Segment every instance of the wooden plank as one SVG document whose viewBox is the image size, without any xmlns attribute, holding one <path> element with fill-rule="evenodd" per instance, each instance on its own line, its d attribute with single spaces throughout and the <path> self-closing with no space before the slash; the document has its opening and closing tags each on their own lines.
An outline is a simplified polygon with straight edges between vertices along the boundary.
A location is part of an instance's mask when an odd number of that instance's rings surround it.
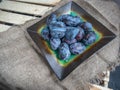
<svg viewBox="0 0 120 90">
<path fill-rule="evenodd" d="M 52 7 L 37 5 L 36 5 L 24 3 L 12 1 L 3 0 L 0 4 L 0 9 L 8 10 L 13 11 L 24 13 L 36 15 L 42 15 L 47 11 L 51 9 L 52 9 Z"/>
<path fill-rule="evenodd" d="M 114 90 L 112 89 L 100 86 L 94 84 L 90 84 L 90 90 Z"/>
<path fill-rule="evenodd" d="M 40 4 L 49 5 L 55 5 L 62 0 L 13 0 L 16 1 L 20 1 L 27 2 Z"/>
<path fill-rule="evenodd" d="M 2 32 L 8 30 L 11 26 L 6 25 L 2 24 L 0 24 L 0 32 Z"/>
<path fill-rule="evenodd" d="M 35 17 L 23 15 L 13 13 L 2 11 L 0 11 L 0 21 L 14 24 L 22 24 L 31 19 L 35 19 Z"/>
</svg>

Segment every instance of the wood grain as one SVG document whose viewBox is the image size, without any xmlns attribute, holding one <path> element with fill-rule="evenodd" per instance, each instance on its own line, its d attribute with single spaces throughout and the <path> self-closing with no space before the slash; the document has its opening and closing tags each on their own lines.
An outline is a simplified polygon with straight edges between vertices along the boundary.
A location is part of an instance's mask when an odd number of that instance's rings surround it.
<svg viewBox="0 0 120 90">
<path fill-rule="evenodd" d="M 45 14 L 45 12 L 51 9 L 52 9 L 52 7 L 46 6 L 37 5 L 24 3 L 12 1 L 3 0 L 0 4 L 0 9 L 8 10 L 9 12 L 9 10 L 12 11 L 23 13 L 25 13 L 35 15 L 41 15 Z"/>
<path fill-rule="evenodd" d="M 29 20 L 36 18 L 35 17 L 23 15 L 12 13 L 10 12 L 0 11 L 0 21 L 14 24 L 22 24 Z"/>
<path fill-rule="evenodd" d="M 16 1 L 20 1 L 27 2 L 40 4 L 49 5 L 55 5 L 62 0 L 14 0 Z"/>
<path fill-rule="evenodd" d="M 0 32 L 2 32 L 8 30 L 11 26 L 6 25 L 2 24 L 0 24 Z"/>
</svg>

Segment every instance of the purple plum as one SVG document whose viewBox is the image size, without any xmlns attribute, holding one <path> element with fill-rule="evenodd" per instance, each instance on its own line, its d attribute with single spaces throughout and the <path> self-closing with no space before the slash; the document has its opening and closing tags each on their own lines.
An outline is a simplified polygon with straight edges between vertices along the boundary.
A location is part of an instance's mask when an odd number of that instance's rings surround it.
<svg viewBox="0 0 120 90">
<path fill-rule="evenodd" d="M 76 26 L 81 22 L 80 17 L 76 16 L 72 16 L 72 15 L 67 14 L 65 15 L 61 15 L 58 19 L 58 21 L 61 21 L 65 23 L 66 25 L 71 26 Z"/>
<path fill-rule="evenodd" d="M 64 37 L 66 30 L 66 25 L 62 22 L 51 22 L 49 25 L 49 26 L 51 37 L 57 38 L 61 38 Z"/>
<path fill-rule="evenodd" d="M 50 37 L 49 33 L 49 29 L 48 28 L 44 28 L 41 33 L 41 35 L 44 40 L 48 40 L 48 42 Z"/>
<path fill-rule="evenodd" d="M 97 37 L 95 32 L 93 31 L 89 31 L 91 32 L 87 32 L 87 33 L 83 39 L 84 40 L 82 40 L 85 45 L 89 45 L 95 42 Z"/>
<path fill-rule="evenodd" d="M 50 41 L 50 45 L 53 50 L 56 50 L 59 46 L 61 42 L 61 41 L 58 37 L 57 39 L 55 38 L 51 38 Z"/>
<path fill-rule="evenodd" d="M 59 58 L 63 60 L 67 60 L 70 56 L 71 55 L 68 44 L 64 43 L 61 43 L 58 50 L 59 56 Z"/>
<path fill-rule="evenodd" d="M 75 38 L 79 32 L 79 28 L 73 27 L 67 27 L 67 32 L 66 30 L 65 37 L 66 39 L 71 41 L 71 40 L 75 39 Z"/>
<path fill-rule="evenodd" d="M 84 30 L 80 27 L 77 28 L 79 28 L 79 32 L 76 37 L 77 42 L 78 41 L 82 40 L 85 35 L 85 34 Z"/>
<path fill-rule="evenodd" d="M 86 49 L 85 45 L 82 43 L 78 42 L 70 45 L 70 50 L 72 54 L 79 54 L 83 53 Z"/>
</svg>

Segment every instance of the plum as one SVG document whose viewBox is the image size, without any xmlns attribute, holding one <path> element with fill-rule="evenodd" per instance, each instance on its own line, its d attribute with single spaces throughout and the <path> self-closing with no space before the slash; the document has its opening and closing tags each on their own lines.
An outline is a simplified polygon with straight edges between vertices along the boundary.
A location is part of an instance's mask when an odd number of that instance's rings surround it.
<svg viewBox="0 0 120 90">
<path fill-rule="evenodd" d="M 70 45 L 70 50 L 72 54 L 80 54 L 84 52 L 86 48 L 84 44 L 79 42 L 75 43 Z"/>
<path fill-rule="evenodd" d="M 51 38 L 50 41 L 50 45 L 53 50 L 56 50 L 59 46 L 61 42 L 61 41 L 58 37 L 57 39 L 55 38 Z"/>
<path fill-rule="evenodd" d="M 56 22 L 52 22 L 48 25 L 50 30 L 53 31 L 66 31 L 66 26 L 63 22 L 59 21 L 59 23 L 57 20 Z"/>
<path fill-rule="evenodd" d="M 89 31 L 91 32 L 87 32 L 87 33 L 83 39 L 82 41 L 85 45 L 89 45 L 95 42 L 97 37 L 95 32 L 93 31 Z"/>
<path fill-rule="evenodd" d="M 50 37 L 49 33 L 49 29 L 47 27 L 43 29 L 41 33 L 41 35 L 44 40 L 48 40 L 48 42 Z"/>
<path fill-rule="evenodd" d="M 64 43 L 61 43 L 58 49 L 59 57 L 59 58 L 63 60 L 67 60 L 70 56 L 71 55 L 68 44 Z"/>
<path fill-rule="evenodd" d="M 92 28 L 93 28 L 91 23 L 89 22 L 84 22 L 80 25 L 84 30 L 89 31 L 93 31 Z"/>
<path fill-rule="evenodd" d="M 66 25 L 71 26 L 76 26 L 81 22 L 80 17 L 76 16 L 72 16 L 72 15 L 67 14 L 65 15 L 61 15 L 58 19 L 58 21 L 61 21 L 65 23 Z"/>
<path fill-rule="evenodd" d="M 68 14 L 63 14 L 65 15 L 60 15 L 57 19 L 58 21 L 62 21 L 68 17 L 70 15 Z"/>
<path fill-rule="evenodd" d="M 66 39 L 71 41 L 71 40 L 75 39 L 75 38 L 79 32 L 79 29 L 75 27 L 67 27 L 66 34 L 65 32 L 65 37 Z"/>
<path fill-rule="evenodd" d="M 51 37 L 57 38 L 61 38 L 64 37 L 65 33 L 66 32 L 62 32 L 56 31 L 58 32 L 54 31 L 51 31 L 50 33 Z"/>
<path fill-rule="evenodd" d="M 67 38 L 63 38 L 62 41 L 68 44 L 76 43 L 78 41 L 76 39 L 70 40 L 65 39 Z"/>
<path fill-rule="evenodd" d="M 78 41 L 82 40 L 85 34 L 84 30 L 80 27 L 77 28 L 79 28 L 79 32 L 76 37 L 77 42 Z"/>
<path fill-rule="evenodd" d="M 64 37 L 66 30 L 66 25 L 62 22 L 58 21 L 60 22 L 51 22 L 49 25 L 49 26 L 51 37 L 57 38 L 61 38 Z"/>
<path fill-rule="evenodd" d="M 57 21 L 57 17 L 56 14 L 51 14 L 47 19 L 47 25 L 48 25 L 52 22 L 53 22 Z"/>
</svg>

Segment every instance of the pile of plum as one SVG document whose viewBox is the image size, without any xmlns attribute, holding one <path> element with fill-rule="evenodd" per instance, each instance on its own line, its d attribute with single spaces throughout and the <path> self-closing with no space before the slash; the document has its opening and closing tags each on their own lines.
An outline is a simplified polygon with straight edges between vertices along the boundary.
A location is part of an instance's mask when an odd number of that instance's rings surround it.
<svg viewBox="0 0 120 90">
<path fill-rule="evenodd" d="M 83 53 L 86 49 L 86 46 L 90 45 L 96 41 L 96 34 L 93 30 L 92 28 L 93 28 L 91 23 L 89 22 L 84 22 L 80 19 L 81 18 L 77 16 L 73 16 L 69 14 L 62 15 L 57 18 L 58 17 L 54 14 L 51 14 L 47 19 L 47 24 L 46 28 L 43 29 L 41 33 L 41 37 L 42 36 L 44 40 L 49 41 L 50 45 L 52 50 L 57 50 L 59 58 L 59 59 L 63 60 L 67 60 L 72 55 L 70 54 L 75 54 L 74 55 Z"/>
</svg>

